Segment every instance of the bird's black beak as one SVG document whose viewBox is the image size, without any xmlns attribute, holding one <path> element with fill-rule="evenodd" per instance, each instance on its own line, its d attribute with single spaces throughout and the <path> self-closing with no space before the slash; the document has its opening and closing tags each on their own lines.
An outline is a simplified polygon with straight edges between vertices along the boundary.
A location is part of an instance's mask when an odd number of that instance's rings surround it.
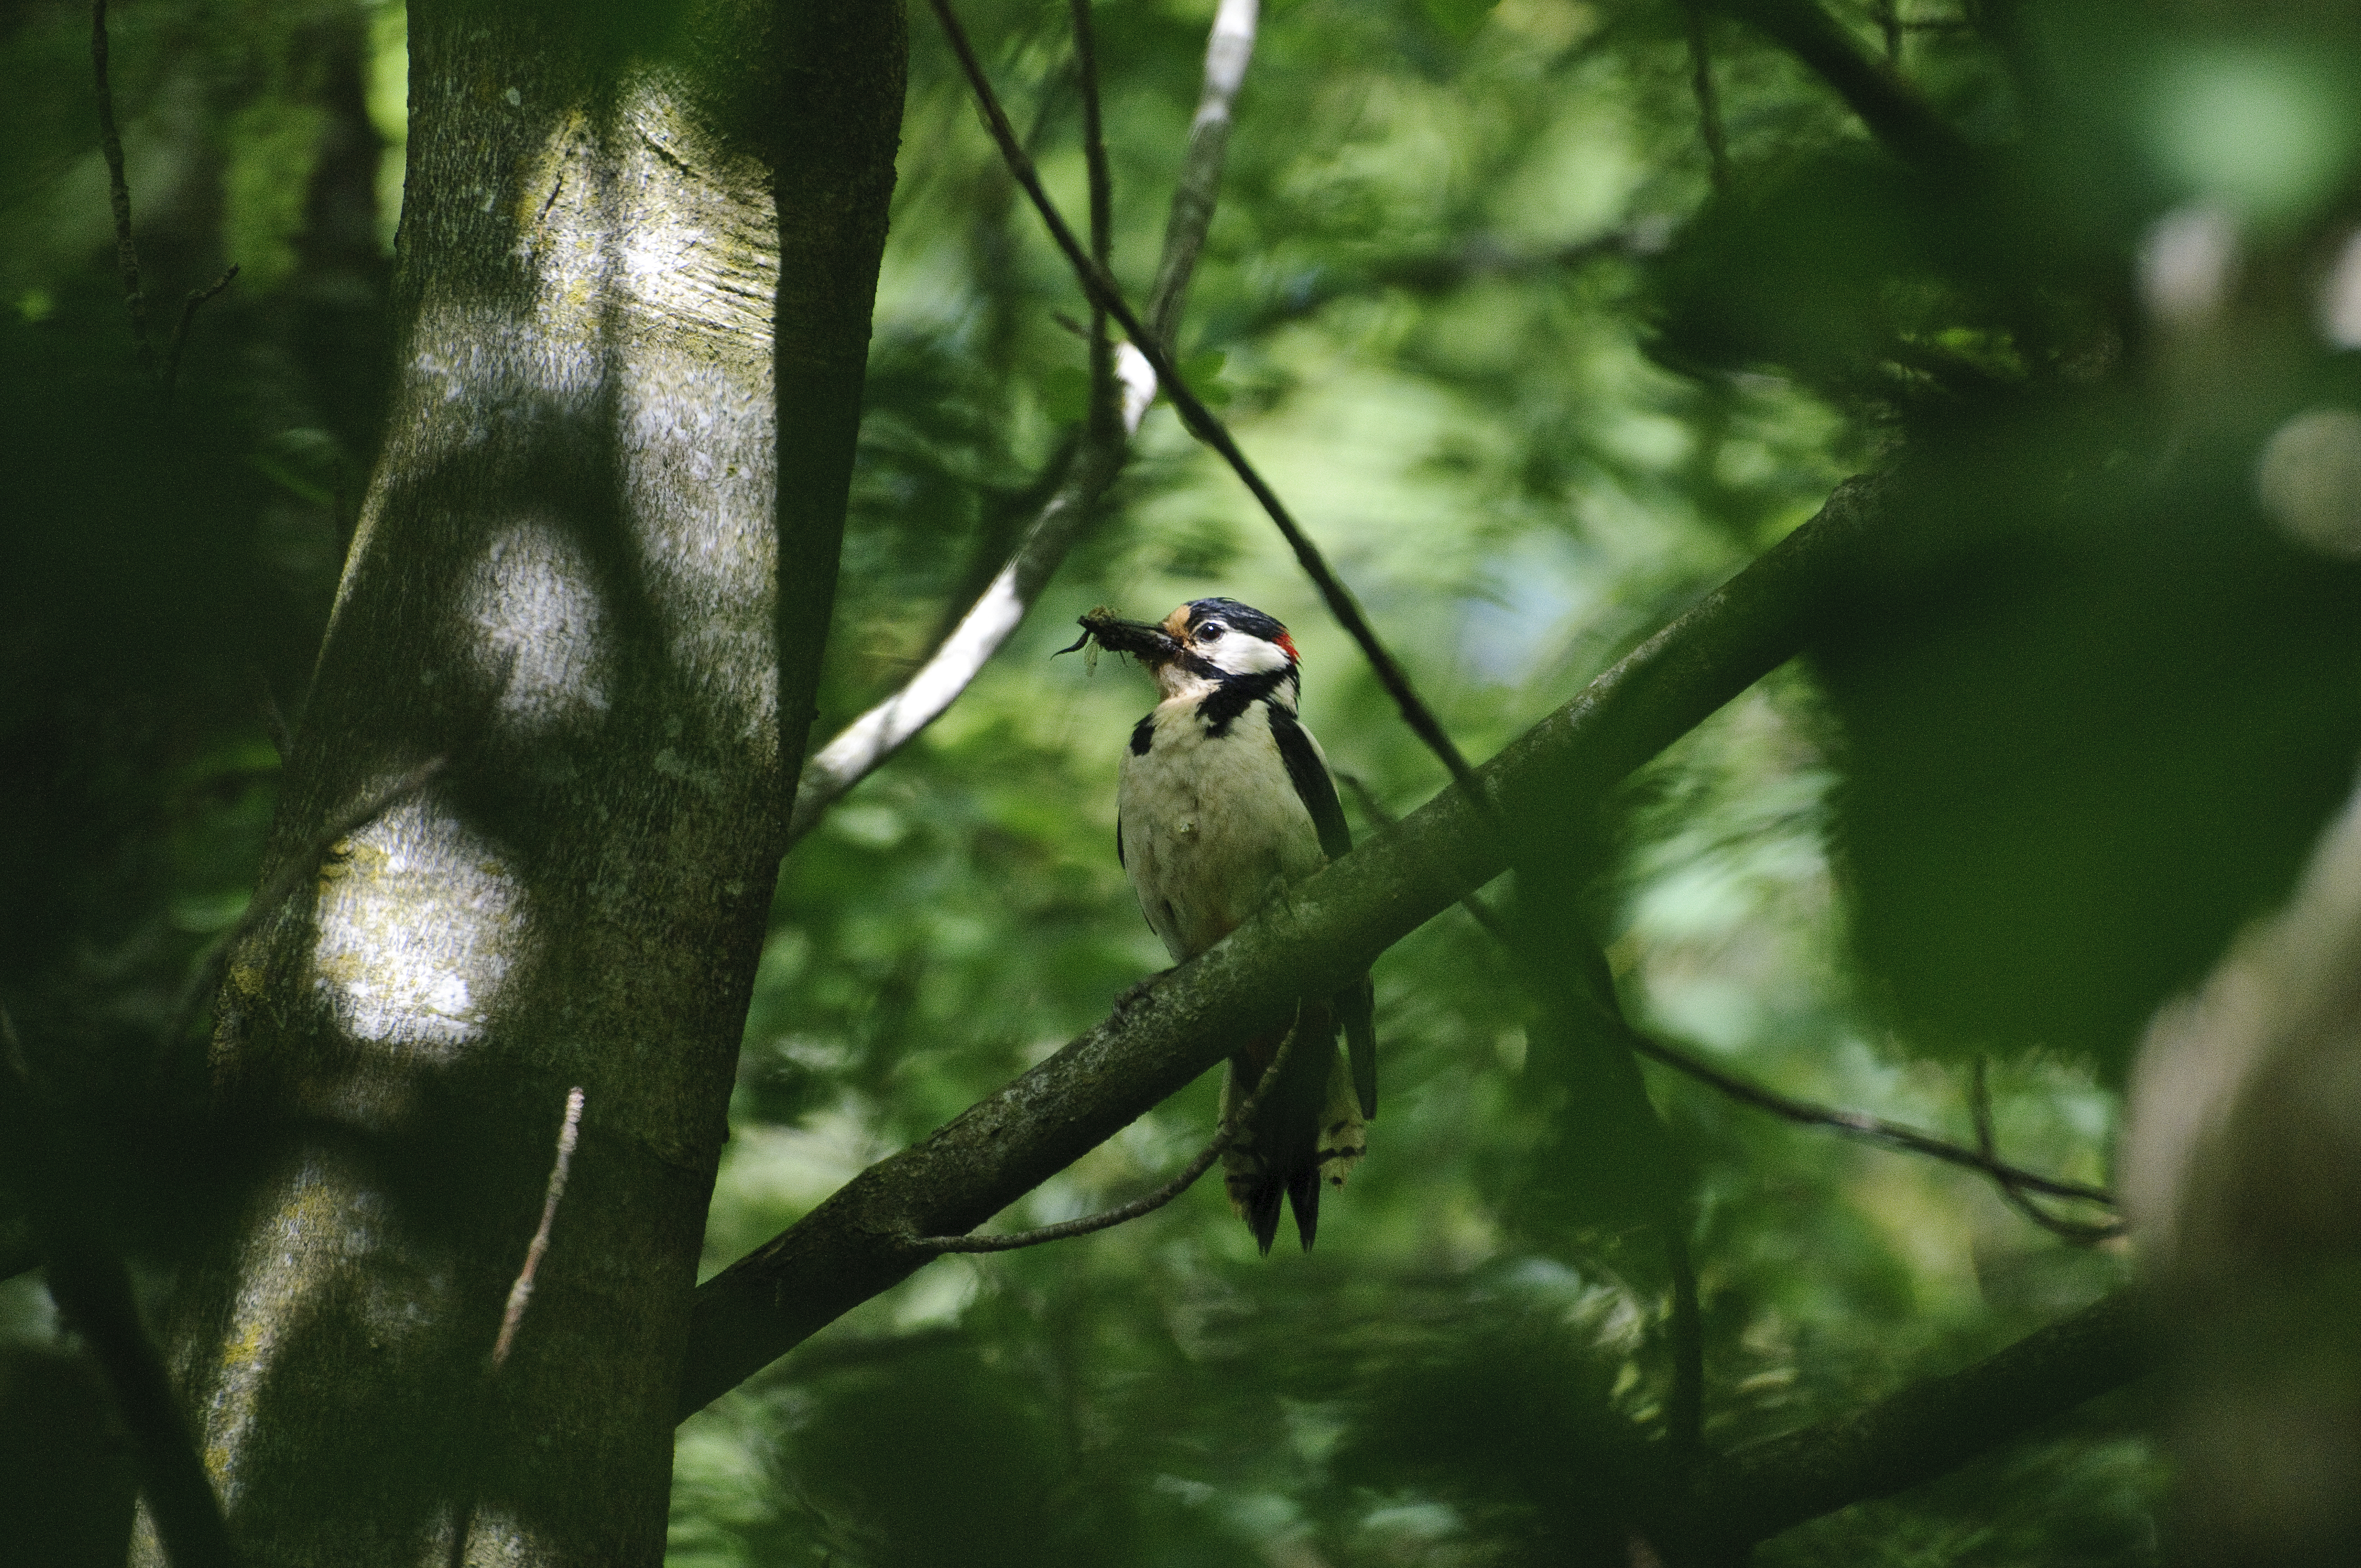
<svg viewBox="0 0 2361 1568">
<path fill-rule="evenodd" d="M 1130 655 L 1151 666 L 1172 659 L 1180 650 L 1180 645 L 1162 626 L 1121 619 L 1102 606 L 1078 619 L 1083 633 L 1075 643 L 1059 652 L 1072 652 L 1095 641 L 1104 649 Z"/>
</svg>

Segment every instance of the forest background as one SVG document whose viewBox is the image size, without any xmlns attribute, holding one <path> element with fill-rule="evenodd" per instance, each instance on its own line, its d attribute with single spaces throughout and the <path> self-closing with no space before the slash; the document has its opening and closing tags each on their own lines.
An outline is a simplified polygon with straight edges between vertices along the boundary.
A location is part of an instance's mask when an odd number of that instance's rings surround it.
<svg viewBox="0 0 2361 1568">
<path fill-rule="evenodd" d="M 1797 1513 L 1754 1552 L 1761 1563 L 2130 1564 L 2161 1560 L 2164 1409 L 2113 1299 L 2132 1268 L 2114 1208 L 1993 1178 L 1995 1162 L 2094 1191 L 2112 1183 L 2125 1079 L 2145 1020 L 2286 894 L 2361 753 L 2354 416 L 2361 44 L 2349 6 L 1762 0 L 1695 9 L 1652 0 L 1280 0 L 1263 11 L 1174 357 L 1314 537 L 1464 754 L 1489 757 L 1845 492 L 1880 537 L 1775 668 L 1617 787 L 1602 810 L 1513 825 L 1539 857 L 1525 893 L 1605 955 L 1616 997 L 1571 1023 L 1474 915 L 1446 910 L 1377 963 L 1384 1113 L 1312 1255 L 1260 1257 L 1210 1180 L 1153 1214 L 1088 1238 L 928 1265 L 681 1423 L 667 1563 L 1360 1563 L 1642 1560 L 1630 1480 L 1670 1447 L 1728 1455 L 2081 1322 L 2050 1399 L 1948 1420 L 1969 1438 Z M 111 9 L 111 83 L 155 339 L 176 358 L 168 407 L 126 320 L 83 6 L 20 0 L 0 16 L 0 989 L 65 1166 L 0 1172 L 0 1513 L 53 1564 L 119 1561 L 139 1475 L 101 1371 L 45 1291 L 28 1192 L 70 1180 L 161 1321 L 203 1182 L 209 986 L 253 899 L 281 773 L 388 413 L 409 71 L 401 5 L 140 0 Z M 813 822 L 785 862 L 750 1008 L 703 1254 L 713 1275 L 1082 1031 L 1164 962 L 1113 857 L 1115 762 L 1149 688 L 1122 660 L 1051 659 L 1094 604 L 1142 618 L 1219 592 L 1279 615 L 1304 652 L 1306 707 L 1366 838 L 1450 782 L 1232 472 L 1160 402 L 1025 622 L 939 721 Z M 908 88 L 815 747 L 917 671 L 1021 543 L 1088 434 L 1091 302 L 1027 203 L 931 15 L 911 14 Z M 1147 299 L 1190 148 L 1213 6 L 1174 0 L 1093 7 L 1116 279 Z M 1051 196 L 1085 222 L 1085 95 L 1066 7 L 990 0 L 961 10 Z M 1202 1146 L 1216 1120 L 1208 1076 L 1031 1191 L 999 1228 L 1068 1221 L 1149 1190 Z M 1653 1050 L 1636 1118 L 1566 1034 Z"/>
</svg>

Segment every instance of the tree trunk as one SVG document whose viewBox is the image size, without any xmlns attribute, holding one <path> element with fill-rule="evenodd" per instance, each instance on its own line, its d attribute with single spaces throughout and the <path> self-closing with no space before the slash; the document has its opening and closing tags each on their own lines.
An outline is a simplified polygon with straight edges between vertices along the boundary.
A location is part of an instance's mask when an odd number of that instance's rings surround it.
<svg viewBox="0 0 2361 1568">
<path fill-rule="evenodd" d="M 904 34 L 898 5 L 842 3 L 659 9 L 413 4 L 410 161 L 395 302 L 401 341 L 389 427 L 289 770 L 262 886 L 294 888 L 233 958 L 213 1061 L 231 1197 L 182 1284 L 171 1347 L 208 1466 L 252 1564 L 660 1562 L 678 1376 L 703 1222 L 829 606 L 901 104 Z M 490 1356 L 542 1212 L 569 1090 L 586 1095 L 579 1143 L 511 1354 Z M 135 1558 L 161 1561 L 143 1524 Z"/>
</svg>

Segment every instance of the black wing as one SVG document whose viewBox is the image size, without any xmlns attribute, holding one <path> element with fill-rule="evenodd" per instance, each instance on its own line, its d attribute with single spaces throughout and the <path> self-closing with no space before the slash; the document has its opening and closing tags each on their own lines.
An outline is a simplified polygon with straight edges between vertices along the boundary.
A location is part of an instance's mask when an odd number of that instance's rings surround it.
<svg viewBox="0 0 2361 1568">
<path fill-rule="evenodd" d="M 1266 702 L 1271 729 L 1290 780 L 1310 814 L 1324 853 L 1333 861 L 1349 850 L 1352 839 L 1335 787 L 1310 737 L 1293 713 L 1275 702 Z M 1377 1104 L 1372 983 L 1366 975 L 1335 997 L 1335 1011 L 1343 1025 L 1356 1094 L 1365 1119 L 1375 1120 Z"/>
<path fill-rule="evenodd" d="M 1330 860 L 1339 859 L 1351 849 L 1351 835 L 1334 784 L 1309 735 L 1293 714 L 1275 702 L 1266 702 L 1271 729 L 1291 783 L 1311 816 L 1323 850 Z"/>
</svg>

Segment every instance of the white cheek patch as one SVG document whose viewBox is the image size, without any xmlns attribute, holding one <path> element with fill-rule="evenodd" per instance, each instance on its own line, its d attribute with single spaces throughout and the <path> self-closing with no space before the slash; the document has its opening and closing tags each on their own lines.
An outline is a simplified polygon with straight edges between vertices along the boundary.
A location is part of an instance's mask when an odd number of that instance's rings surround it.
<svg viewBox="0 0 2361 1568">
<path fill-rule="evenodd" d="M 1285 651 L 1273 643 L 1241 632 L 1232 631 L 1215 643 L 1210 651 L 1200 650 L 1215 666 L 1231 674 L 1257 674 L 1287 669 L 1290 662 Z"/>
</svg>

